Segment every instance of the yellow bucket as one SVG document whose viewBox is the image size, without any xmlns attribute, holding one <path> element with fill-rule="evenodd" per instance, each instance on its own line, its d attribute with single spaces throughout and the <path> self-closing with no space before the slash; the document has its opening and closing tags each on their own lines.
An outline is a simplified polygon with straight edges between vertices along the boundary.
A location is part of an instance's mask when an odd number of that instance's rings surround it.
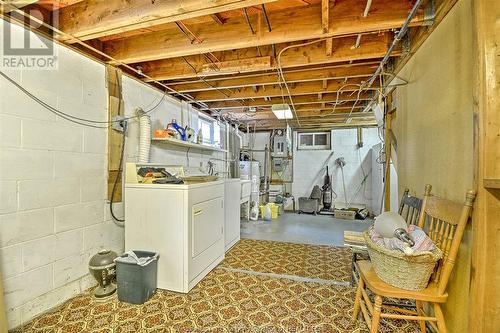
<svg viewBox="0 0 500 333">
<path fill-rule="evenodd" d="M 277 219 L 278 217 L 279 206 L 273 203 L 268 203 L 267 205 L 259 205 L 261 218 L 264 218 L 266 206 L 269 206 L 271 210 L 271 218 L 273 219 Z"/>
</svg>

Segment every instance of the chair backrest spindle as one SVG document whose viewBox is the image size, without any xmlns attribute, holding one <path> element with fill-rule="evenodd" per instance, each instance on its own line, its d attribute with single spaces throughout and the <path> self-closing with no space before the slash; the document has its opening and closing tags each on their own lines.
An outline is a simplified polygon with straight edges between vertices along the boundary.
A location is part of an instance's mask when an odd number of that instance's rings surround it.
<svg viewBox="0 0 500 333">
<path fill-rule="evenodd" d="M 406 188 L 401 199 L 399 208 L 398 212 L 404 219 L 408 225 L 413 224 L 417 224 L 418 220 L 419 213 L 421 208 L 422 200 L 419 198 L 409 195 L 409 190 L 410 189 Z"/>
<path fill-rule="evenodd" d="M 465 203 L 461 205 L 455 202 L 431 195 L 432 186 L 426 184 L 424 197 L 418 222 L 418 226 L 425 230 L 430 238 L 434 241 L 435 245 L 440 248 L 443 253 L 443 257 L 440 262 L 432 279 L 438 284 L 438 289 L 441 294 L 445 292 L 456 258 L 463 234 L 471 212 L 473 203 L 475 199 L 475 191 L 467 191 Z"/>
</svg>

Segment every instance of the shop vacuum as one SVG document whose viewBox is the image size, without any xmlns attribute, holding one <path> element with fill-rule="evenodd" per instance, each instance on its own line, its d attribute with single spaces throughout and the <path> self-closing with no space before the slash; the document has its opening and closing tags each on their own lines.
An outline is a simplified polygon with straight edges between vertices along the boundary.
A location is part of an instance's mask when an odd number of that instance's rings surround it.
<svg viewBox="0 0 500 333">
<path fill-rule="evenodd" d="M 332 208 L 333 196 L 333 191 L 331 182 L 331 178 L 329 174 L 329 169 L 327 165 L 326 167 L 326 174 L 324 180 L 324 184 L 322 187 L 322 192 L 323 194 L 322 199 L 322 203 L 323 207 L 322 212 L 331 212 Z"/>
</svg>

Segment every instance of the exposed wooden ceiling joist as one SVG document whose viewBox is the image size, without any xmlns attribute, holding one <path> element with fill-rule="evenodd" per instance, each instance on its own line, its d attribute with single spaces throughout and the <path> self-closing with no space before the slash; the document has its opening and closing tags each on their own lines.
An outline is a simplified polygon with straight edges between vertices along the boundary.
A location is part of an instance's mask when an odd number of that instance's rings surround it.
<svg viewBox="0 0 500 333">
<path fill-rule="evenodd" d="M 330 7 L 330 1 L 328 0 L 322 0 L 322 27 L 323 33 L 328 33 L 330 24 L 329 25 Z"/>
<path fill-rule="evenodd" d="M 320 22 L 321 12 L 321 6 L 312 6 L 300 9 L 269 13 L 273 28 L 270 32 L 263 19 L 258 18 L 256 27 L 257 31 L 253 34 L 249 31 L 247 23 L 244 18 L 236 18 L 229 20 L 222 26 L 214 22 L 190 26 L 190 30 L 204 42 L 193 44 L 175 29 L 168 29 L 119 40 L 108 41 L 104 45 L 104 51 L 114 58 L 126 63 L 131 63 L 178 57 L 227 50 L 290 42 L 324 37 L 341 36 L 377 31 L 383 31 L 399 28 L 403 23 L 411 7 L 411 3 L 406 1 L 381 0 L 376 2 L 372 7 L 372 15 L 363 18 L 364 2 L 352 0 L 338 3 L 330 14 L 330 27 L 328 33 L 323 34 Z M 423 21 L 423 12 L 421 9 L 411 25 L 421 25 Z M 317 21 L 312 18 L 318 17 Z"/>
<path fill-rule="evenodd" d="M 221 81 L 222 82 L 228 80 L 259 80 L 258 77 L 263 77 L 277 75 L 277 71 L 273 70 L 268 71 L 262 71 L 247 73 L 239 73 L 228 75 L 223 75 L 204 77 L 198 77 L 176 80 L 165 80 L 164 83 L 171 85 L 176 85 L 180 86 L 185 85 L 189 85 L 197 83 L 209 82 L 211 84 Z M 298 75 L 298 73 L 303 73 L 306 75 L 310 75 L 317 70 L 322 70 L 328 72 L 337 70 L 341 71 L 349 68 L 362 67 L 376 69 L 379 63 L 379 60 L 374 60 L 372 61 L 367 61 L 348 63 L 339 63 L 323 66 L 302 66 L 283 70 L 283 75 Z"/>
<path fill-rule="evenodd" d="M 331 103 L 327 103 L 323 106 L 324 105 L 311 104 L 307 104 L 295 105 L 295 111 L 300 112 L 316 112 L 327 111 L 329 112 L 333 110 L 333 102 Z M 339 112 L 348 111 L 352 109 L 364 109 L 367 101 L 359 101 L 355 103 L 353 102 L 337 105 L 335 108 L 335 112 Z M 253 114 L 245 107 L 241 108 L 221 109 L 223 112 L 244 113 L 248 113 Z M 256 113 L 268 112 L 271 113 L 271 106 L 263 106 L 256 109 Z M 284 103 L 288 102 L 286 98 Z M 280 102 L 283 103 L 283 101 Z"/>
<path fill-rule="evenodd" d="M 349 93 L 339 94 L 339 97 L 337 101 L 337 94 L 323 94 L 322 100 L 318 100 L 316 95 L 312 95 L 296 96 L 292 98 L 295 105 L 313 104 L 342 102 L 365 101 L 372 99 L 372 95 L 368 93 L 363 93 L 358 96 L 357 94 L 350 95 Z M 283 103 L 282 97 L 275 97 L 267 100 L 260 98 L 253 98 L 252 100 L 238 101 L 229 101 L 208 103 L 212 109 L 240 109 L 243 107 L 270 107 L 274 104 L 279 104 Z M 284 101 L 288 101 L 288 97 L 286 97 Z M 210 110 L 208 109 L 200 109 L 203 110 Z"/>
<path fill-rule="evenodd" d="M 313 120 L 313 119 L 325 121 L 344 119 L 348 117 L 353 118 L 361 118 L 374 119 L 374 115 L 371 113 L 362 112 L 358 110 L 351 112 L 351 110 L 343 110 L 339 112 L 331 113 L 331 110 L 325 110 L 321 111 L 307 111 L 297 112 L 299 118 L 301 122 L 304 120 Z M 252 113 L 230 113 L 232 117 L 239 118 L 243 118 L 255 120 L 278 120 L 274 114 L 270 111 L 261 111 L 263 112 Z"/>
<path fill-rule="evenodd" d="M 49 10 L 54 10 L 59 9 L 79 3 L 84 1 L 86 0 L 38 0 L 38 4 L 43 7 Z"/>
<path fill-rule="evenodd" d="M 37 2 L 39 0 L 3 0 L 3 1 L 0 5 L 0 12 L 3 13 L 9 13 L 13 11 L 30 5 Z"/>
<path fill-rule="evenodd" d="M 190 94 L 195 100 L 202 102 L 222 101 L 240 99 L 247 99 L 269 97 L 275 97 L 286 96 L 287 94 L 283 87 L 280 87 L 275 85 L 267 87 L 264 89 L 262 88 L 257 91 L 248 87 L 235 90 L 224 89 L 226 90 L 204 91 Z M 344 86 L 346 87 L 342 91 L 354 91 L 360 89 L 354 85 L 354 84 L 360 84 L 364 81 L 356 77 L 345 82 L 344 80 L 335 80 L 329 81 L 325 90 L 322 83 L 323 82 L 311 82 L 299 83 L 290 85 L 289 89 L 292 96 L 304 95 L 321 93 L 335 93 Z M 346 84 L 353 84 L 345 86 Z"/>
<path fill-rule="evenodd" d="M 255 76 L 237 77 L 213 81 L 173 84 L 169 84 L 170 87 L 182 93 L 212 90 L 215 89 L 236 88 L 277 84 L 280 80 L 276 72 Z M 331 80 L 348 78 L 367 77 L 374 73 L 376 66 L 372 66 L 356 65 L 357 66 L 326 68 L 316 68 L 309 70 L 291 71 L 284 74 L 287 82 L 291 83 L 315 81 L 327 79 Z"/>
<path fill-rule="evenodd" d="M 282 53 L 281 59 L 281 65 L 283 69 L 306 66 L 322 65 L 382 58 L 386 53 L 388 48 L 388 44 L 392 34 L 388 33 L 379 34 L 367 34 L 362 47 L 353 50 L 352 46 L 356 37 L 337 38 L 333 39 L 333 47 L 335 51 L 330 55 L 326 55 L 323 43 L 318 43 L 313 45 L 291 48 Z M 196 77 L 204 77 L 212 75 L 247 73 L 262 71 L 262 68 L 253 68 L 242 62 L 240 68 L 234 68 L 232 72 L 203 72 L 204 65 L 208 63 L 205 57 L 201 55 L 182 58 L 167 59 L 158 61 L 141 63 L 140 66 L 149 76 L 157 80 L 165 80 L 184 79 Z M 233 57 L 228 60 L 251 58 L 255 56 L 255 50 L 251 49 L 246 49 L 220 53 L 216 55 L 222 60 L 229 57 Z M 276 62 L 273 61 L 269 69 L 276 69 Z M 396 49 L 393 55 L 396 56 L 400 54 L 400 49 Z M 280 50 L 289 44 L 279 45 Z M 263 50 L 267 52 L 270 47 Z"/>
<path fill-rule="evenodd" d="M 378 126 L 375 120 L 356 119 L 351 122 L 347 122 L 343 119 L 337 119 L 339 120 L 334 120 L 318 122 L 317 120 L 309 121 L 300 120 L 301 125 L 299 129 L 302 130 L 328 130 L 334 128 L 342 128 L 365 127 L 369 127 Z M 296 121 L 290 121 L 288 122 L 280 120 L 264 120 L 253 122 L 251 120 L 247 122 L 253 124 L 255 122 L 257 126 L 260 131 L 265 131 L 278 128 L 285 128 L 289 124 L 296 126 Z"/>
<path fill-rule="evenodd" d="M 103 0 L 99 1 L 86 1 L 60 10 L 59 21 L 59 26 L 61 30 L 82 40 L 87 40 L 134 30 L 145 29 L 155 26 L 196 17 L 215 14 L 226 11 L 272 2 L 277 0 L 219 0 L 215 1 L 195 0 L 171 0 L 167 1 L 133 0 L 124 1 L 120 0 Z"/>
</svg>

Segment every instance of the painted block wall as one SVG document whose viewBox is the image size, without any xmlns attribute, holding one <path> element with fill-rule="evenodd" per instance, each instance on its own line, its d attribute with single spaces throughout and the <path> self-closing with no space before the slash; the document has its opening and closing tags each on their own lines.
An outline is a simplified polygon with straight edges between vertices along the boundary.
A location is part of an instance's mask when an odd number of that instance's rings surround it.
<svg viewBox="0 0 500 333">
<path fill-rule="evenodd" d="M 0 260 L 9 327 L 14 327 L 89 287 L 94 282 L 88 275 L 87 262 L 103 246 L 119 252 L 123 250 L 123 230 L 114 225 L 107 212 L 106 194 L 107 172 L 107 130 L 90 128 L 71 123 L 55 115 L 34 102 L 9 82 L 0 77 L 0 189 Z M 35 95 L 52 106 L 76 116 L 107 121 L 107 91 L 104 78 L 104 67 L 65 48 L 57 47 L 59 66 L 57 71 L 25 70 L 11 70 L 6 73 Z M 24 30 L 13 25 L 14 36 L 19 38 Z"/>
<path fill-rule="evenodd" d="M 330 173 L 333 177 L 334 190 L 337 194 L 337 202 L 342 204 L 345 200 L 342 182 L 341 171 L 335 164 L 335 160 L 339 157 L 344 157 L 346 164 L 344 168 L 344 176 L 346 185 L 347 201 L 358 204 L 363 204 L 372 210 L 372 179 L 371 175 L 372 163 L 372 147 L 381 142 L 376 128 L 363 128 L 363 135 L 364 147 L 357 149 L 357 134 L 356 129 L 338 129 L 330 131 L 332 141 L 331 150 L 296 150 L 297 131 L 293 136 L 294 143 L 293 158 L 293 175 L 292 194 L 296 197 L 309 196 L 314 185 L 322 185 L 325 173 L 325 165 L 329 165 Z M 259 132 L 248 136 L 248 141 L 255 143 L 254 149 L 263 149 L 269 141 L 269 132 Z M 264 164 L 264 152 L 254 152 L 254 158 L 261 163 L 261 169 Z M 355 193 L 363 178 L 363 171 L 369 175 L 364 186 L 363 186 L 356 197 Z"/>
<path fill-rule="evenodd" d="M 198 126 L 198 111 L 184 102 L 174 99 L 160 91 L 145 85 L 143 83 L 129 77 L 123 76 L 122 81 L 122 91 L 124 102 L 124 112 L 125 116 L 130 117 L 135 115 L 135 110 L 139 107 L 146 111 L 159 103 L 158 107 L 149 113 L 151 121 L 151 129 L 153 133 L 155 129 L 164 128 L 174 119 L 183 126 L 188 125 L 196 130 Z M 169 165 L 180 165 L 194 167 L 198 168 L 203 171 L 208 171 L 208 161 L 214 163 L 214 170 L 222 177 L 226 177 L 227 165 L 225 161 L 226 154 L 222 152 L 208 151 L 192 148 L 188 150 L 183 147 L 179 147 L 162 143 L 152 143 L 150 153 L 150 163 L 155 163 Z M 124 162 L 136 162 L 138 157 L 139 152 L 138 148 L 139 142 L 139 122 L 136 118 L 130 120 L 126 141 Z M 113 206 L 115 214 L 118 218 L 124 218 L 124 210 L 123 203 L 118 203 Z M 123 201 L 126 202 L 125 196 Z"/>
<path fill-rule="evenodd" d="M 363 128 L 363 147 L 357 149 L 357 133 L 356 129 L 336 129 L 331 131 L 331 150 L 297 150 L 297 132 L 294 133 L 294 172 L 293 193 L 296 198 L 304 196 L 308 198 L 314 185 L 322 186 L 326 172 L 326 165 L 329 165 L 329 171 L 332 176 L 333 188 L 337 195 L 336 202 L 339 204 L 347 202 L 366 205 L 367 209 L 372 209 L 372 181 L 371 177 L 372 163 L 372 147 L 380 142 L 377 130 L 377 128 Z M 346 163 L 344 170 L 345 187 L 346 191 L 344 192 L 341 169 L 336 165 L 335 160 L 340 157 L 343 157 Z M 364 175 L 368 175 L 364 185 L 360 185 Z"/>
<path fill-rule="evenodd" d="M 96 283 L 88 274 L 87 262 L 103 246 L 122 253 L 124 246 L 123 228 L 116 226 L 111 219 L 107 200 L 107 130 L 83 127 L 69 122 L 51 113 L 31 100 L 5 79 L 0 78 L 0 262 L 9 327 L 13 328 L 52 308 Z M 7 74 L 35 95 L 52 106 L 73 115 L 106 122 L 108 106 L 105 67 L 68 49 L 56 45 L 59 61 L 58 71 L 20 70 L 6 70 Z M 123 90 L 126 114 L 131 115 L 136 106 L 148 108 L 162 98 L 162 93 L 128 77 L 123 77 Z M 152 115 L 154 125 L 159 121 L 164 125 L 173 118 L 182 119 L 180 103 L 166 96 L 159 108 Z M 186 151 L 161 148 L 154 146 L 151 155 L 151 162 L 171 164 L 183 164 L 187 162 Z M 127 138 L 127 161 L 134 161 L 137 155 L 138 132 L 137 123 L 132 122 Z M 203 153 L 192 149 L 189 154 L 191 165 L 206 164 L 209 158 L 224 158 L 222 153 Z M 21 36 L 23 29 L 12 25 L 15 36 Z M 123 204 L 118 204 L 117 215 L 123 216 Z M 217 167 L 224 171 L 224 162 L 215 161 Z M 198 114 L 193 110 L 193 121 Z"/>
<path fill-rule="evenodd" d="M 128 77 L 124 77 L 123 86 L 123 92 L 125 103 L 125 114 L 130 116 L 134 114 L 135 107 L 140 106 L 146 110 L 161 101 L 159 107 L 150 113 L 152 126 L 152 131 L 159 128 L 164 128 L 174 119 L 183 126 L 188 125 L 197 131 L 198 127 L 199 112 L 187 104 L 166 96 L 162 99 L 163 93 L 157 90 L 152 89 L 137 81 Z M 151 147 L 150 161 L 156 163 L 161 163 L 173 165 L 188 165 L 192 167 L 201 167 L 205 169 L 209 160 L 215 163 L 216 171 L 221 173 L 225 171 L 225 163 L 219 160 L 225 158 L 225 153 L 220 152 L 208 151 L 192 148 L 188 152 L 186 148 L 163 144 L 164 143 L 154 143 Z M 130 131 L 127 137 L 127 161 L 135 161 L 138 155 L 138 142 L 139 130 L 138 121 L 134 119 L 130 124 Z"/>
</svg>

